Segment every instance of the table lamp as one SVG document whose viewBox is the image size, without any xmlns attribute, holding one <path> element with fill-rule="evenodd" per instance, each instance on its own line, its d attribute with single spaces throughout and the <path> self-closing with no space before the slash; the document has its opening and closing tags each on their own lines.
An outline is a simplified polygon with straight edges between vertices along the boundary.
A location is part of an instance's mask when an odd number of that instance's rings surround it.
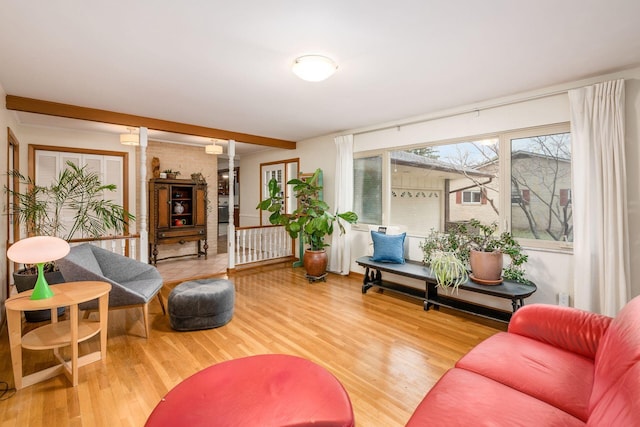
<svg viewBox="0 0 640 427">
<path fill-rule="evenodd" d="M 50 298 L 54 295 L 47 282 L 44 275 L 43 268 L 45 263 L 57 260 L 64 257 L 69 253 L 70 249 L 68 242 L 58 237 L 46 236 L 36 236 L 20 240 L 9 247 L 7 251 L 7 257 L 12 261 L 24 264 L 37 264 L 38 276 L 31 299 L 34 300 Z"/>
</svg>

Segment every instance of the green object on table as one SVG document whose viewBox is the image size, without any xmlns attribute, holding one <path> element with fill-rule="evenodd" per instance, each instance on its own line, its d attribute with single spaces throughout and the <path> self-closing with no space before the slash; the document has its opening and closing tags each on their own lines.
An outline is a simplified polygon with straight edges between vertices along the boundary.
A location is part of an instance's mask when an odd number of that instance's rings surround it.
<svg viewBox="0 0 640 427">
<path fill-rule="evenodd" d="M 30 300 L 36 300 L 45 299 L 53 297 L 54 293 L 50 288 L 46 280 L 43 269 L 45 263 L 37 263 L 38 275 L 36 283 L 32 294 Z"/>
</svg>

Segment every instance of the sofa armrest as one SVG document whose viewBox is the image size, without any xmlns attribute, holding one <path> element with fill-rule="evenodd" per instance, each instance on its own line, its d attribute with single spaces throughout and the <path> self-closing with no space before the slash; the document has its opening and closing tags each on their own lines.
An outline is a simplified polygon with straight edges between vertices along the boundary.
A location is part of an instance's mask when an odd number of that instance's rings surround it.
<svg viewBox="0 0 640 427">
<path fill-rule="evenodd" d="M 589 358 L 594 359 L 600 341 L 613 319 L 609 317 L 573 308 L 541 304 L 533 304 L 519 309 L 513 316 L 509 324 L 508 332 L 528 337 Z"/>
</svg>

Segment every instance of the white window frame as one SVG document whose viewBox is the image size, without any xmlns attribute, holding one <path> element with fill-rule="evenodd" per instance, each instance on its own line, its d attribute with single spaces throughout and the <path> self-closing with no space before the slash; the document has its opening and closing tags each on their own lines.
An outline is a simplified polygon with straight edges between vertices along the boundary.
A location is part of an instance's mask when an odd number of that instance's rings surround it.
<svg viewBox="0 0 640 427">
<path fill-rule="evenodd" d="M 511 211 L 512 206 L 511 199 L 511 140 L 529 137 L 562 133 L 571 133 L 570 124 L 569 122 L 555 124 L 545 125 L 501 133 L 499 136 L 499 153 L 505 153 L 505 155 L 500 157 L 500 190 L 504 189 L 508 191 L 509 197 L 501 197 L 500 210 L 500 231 L 511 231 Z M 519 243 L 524 247 L 530 248 L 554 250 L 569 251 L 573 249 L 573 242 L 518 238 Z"/>
<path fill-rule="evenodd" d="M 124 166 L 126 162 L 124 156 L 117 156 L 109 154 L 100 154 L 68 151 L 40 147 L 34 148 L 35 162 L 35 183 L 38 185 L 47 186 L 58 177 L 61 172 L 67 167 L 67 160 L 80 167 L 86 167 L 91 171 L 99 174 L 100 181 L 103 185 L 116 184 L 116 191 L 103 194 L 103 198 L 110 200 L 126 208 L 127 204 L 125 200 L 126 191 L 125 186 Z M 42 161 L 47 158 L 52 160 L 53 170 L 48 170 L 46 173 Z M 117 170 L 115 176 L 108 174 L 109 170 L 108 163 L 115 164 Z M 62 214 L 62 220 L 67 226 L 72 224 L 74 219 Z M 72 238 L 77 238 L 81 236 L 75 236 Z"/>
<path fill-rule="evenodd" d="M 482 201 L 482 195 L 481 191 L 477 190 L 466 190 L 462 191 L 461 199 L 461 203 L 465 205 L 480 205 Z M 471 200 L 469 201 L 465 201 L 465 194 L 469 194 Z M 477 195 L 478 200 L 474 202 L 474 195 Z"/>
<path fill-rule="evenodd" d="M 293 186 L 285 184 L 290 180 L 298 177 L 300 173 L 299 158 L 295 158 L 278 161 L 262 163 L 260 165 L 260 200 L 263 200 L 269 196 L 268 184 L 273 175 L 279 175 L 281 181 L 278 182 L 281 189 L 285 204 L 285 212 L 290 213 L 296 208 L 297 201 L 294 199 Z M 259 226 L 271 225 L 269 221 L 270 212 L 266 211 L 260 211 Z"/>
<path fill-rule="evenodd" d="M 521 129 L 466 137 L 434 142 L 390 147 L 380 150 L 362 151 L 354 154 L 354 158 L 381 156 L 383 164 L 382 171 L 382 225 L 389 226 L 390 214 L 391 188 L 391 169 L 390 152 L 431 146 L 448 145 L 470 141 L 496 138 L 498 139 L 499 167 L 500 173 L 499 186 L 501 195 L 499 204 L 500 218 L 498 223 L 500 232 L 510 230 L 511 218 L 511 147 L 511 140 L 530 136 L 545 135 L 570 132 L 570 123 L 564 122 Z M 574 246 L 571 242 L 519 238 L 520 243 L 526 248 L 570 252 Z M 419 237 L 423 235 L 419 233 L 412 233 Z M 476 203 L 462 203 L 471 205 Z"/>
</svg>

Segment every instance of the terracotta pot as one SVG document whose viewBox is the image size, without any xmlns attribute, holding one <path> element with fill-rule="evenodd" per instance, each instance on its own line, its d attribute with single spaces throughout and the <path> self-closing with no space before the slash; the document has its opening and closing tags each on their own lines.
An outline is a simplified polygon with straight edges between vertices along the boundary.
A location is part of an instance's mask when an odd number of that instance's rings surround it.
<svg viewBox="0 0 640 427">
<path fill-rule="evenodd" d="M 502 252 L 499 251 L 489 252 L 470 250 L 470 263 L 472 274 L 472 280 L 485 284 L 498 284 L 502 282 L 503 256 Z"/>
<path fill-rule="evenodd" d="M 323 249 L 318 251 L 306 250 L 303 256 L 303 264 L 307 272 L 308 276 L 316 277 L 320 277 L 326 273 L 328 258 L 325 250 Z"/>
</svg>

